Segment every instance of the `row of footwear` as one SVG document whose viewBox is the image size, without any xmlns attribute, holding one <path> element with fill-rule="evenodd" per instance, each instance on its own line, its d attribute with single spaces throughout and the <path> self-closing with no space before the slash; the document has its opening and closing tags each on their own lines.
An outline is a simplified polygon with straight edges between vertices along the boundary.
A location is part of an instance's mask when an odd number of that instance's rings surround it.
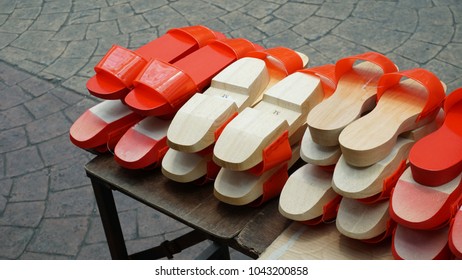
<svg viewBox="0 0 462 280">
<path fill-rule="evenodd" d="M 334 64 L 308 68 L 308 56 L 283 47 L 265 49 L 243 38 L 231 39 L 202 25 L 173 29 L 134 52 L 115 45 L 95 67 L 96 74 L 88 80 L 87 87 L 92 95 L 105 100 L 85 112 L 70 128 L 70 140 L 77 146 L 95 153 L 112 152 L 117 163 L 123 168 L 136 169 L 160 168 L 165 176 L 176 182 L 202 184 L 213 181 L 215 197 L 226 204 L 256 207 L 271 199 L 279 197 L 279 208 L 282 216 L 311 225 L 335 220 L 339 231 L 348 237 L 372 243 L 393 236 L 393 253 L 396 258 L 440 258 L 461 257 L 462 240 L 462 214 L 456 214 L 461 202 L 462 132 L 457 121 L 462 119 L 462 111 L 458 103 L 462 98 L 457 90 L 446 97 L 444 84 L 432 73 L 424 69 L 399 70 L 393 62 L 381 54 L 370 52 L 340 59 Z M 432 234 L 438 230 L 446 230 L 445 252 L 429 257 L 428 250 L 419 255 L 412 246 L 422 248 L 414 234 Z M 289 170 L 301 158 L 304 165 L 289 175 Z M 430 209 L 439 212 L 432 221 Z M 419 220 L 425 215 L 431 221 Z"/>
</svg>

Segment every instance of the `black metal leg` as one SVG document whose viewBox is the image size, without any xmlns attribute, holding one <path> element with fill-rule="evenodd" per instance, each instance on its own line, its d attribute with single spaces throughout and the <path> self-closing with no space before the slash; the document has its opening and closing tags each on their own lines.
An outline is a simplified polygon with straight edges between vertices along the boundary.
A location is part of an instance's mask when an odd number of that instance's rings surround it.
<svg viewBox="0 0 462 280">
<path fill-rule="evenodd" d="M 97 180 L 98 179 L 91 178 L 92 185 L 100 214 L 106 237 L 111 255 L 112 259 L 128 259 L 128 255 L 116 207 L 112 191 L 111 189 L 105 186 L 105 184 Z"/>
</svg>

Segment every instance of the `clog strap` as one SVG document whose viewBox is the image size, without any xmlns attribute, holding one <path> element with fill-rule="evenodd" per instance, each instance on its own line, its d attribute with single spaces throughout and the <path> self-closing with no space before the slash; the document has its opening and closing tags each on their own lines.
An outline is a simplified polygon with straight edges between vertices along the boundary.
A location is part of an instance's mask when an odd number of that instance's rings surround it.
<svg viewBox="0 0 462 280">
<path fill-rule="evenodd" d="M 251 52 L 246 55 L 247 56 L 261 59 L 265 61 L 267 68 L 275 70 L 282 73 L 287 76 L 304 67 L 303 62 L 299 54 L 291 49 L 284 47 L 277 47 L 259 51 Z"/>
<path fill-rule="evenodd" d="M 377 91 L 377 100 L 379 100 L 386 90 L 398 84 L 403 77 L 415 80 L 423 86 L 424 86 L 428 94 L 427 101 L 424 107 L 418 117 L 416 121 L 419 121 L 427 116 L 431 115 L 440 109 L 445 98 L 445 91 L 441 82 L 437 76 L 431 72 L 425 69 L 419 68 L 414 68 L 416 69 L 407 70 L 393 73 L 389 73 L 382 76 L 378 82 Z"/>
<path fill-rule="evenodd" d="M 366 204 L 370 204 L 390 198 L 393 189 L 401 176 L 407 168 L 407 162 L 406 160 L 402 160 L 400 164 L 396 170 L 389 176 L 383 180 L 382 189 L 382 190 L 379 194 L 369 197 L 361 199 L 357 199 L 359 201 Z"/>
<path fill-rule="evenodd" d="M 323 214 L 318 217 L 310 220 L 304 221 L 302 221 L 303 224 L 308 225 L 317 225 L 321 223 L 327 223 L 332 222 L 336 218 L 341 200 L 342 200 L 342 196 L 341 195 L 337 195 L 323 206 Z"/>
<path fill-rule="evenodd" d="M 352 69 L 354 63 L 358 60 L 362 60 L 370 62 L 375 64 L 382 68 L 384 73 L 389 73 L 398 71 L 396 66 L 390 59 L 383 55 L 379 53 L 373 52 L 367 52 L 365 53 L 351 56 L 343 58 L 337 61 L 335 65 L 335 76 L 337 82 L 344 74 Z"/>
<path fill-rule="evenodd" d="M 103 58 L 98 62 L 94 69 L 96 73 L 105 73 L 124 84 L 127 88 L 131 86 L 137 75 L 146 65 L 148 62 L 142 57 L 132 51 L 117 45 L 113 45 Z"/>
<path fill-rule="evenodd" d="M 225 38 L 223 34 L 215 32 L 210 29 L 206 27 L 201 25 L 195 26 L 190 26 L 178 28 L 174 28 L 167 31 L 167 33 L 181 40 L 194 40 L 199 48 L 205 46 L 210 40 L 217 39 L 221 39 Z"/>
<path fill-rule="evenodd" d="M 447 113 L 451 108 L 453 106 L 457 103 L 461 101 L 462 101 L 462 88 L 458 88 L 445 97 L 444 104 L 444 111 Z"/>
<path fill-rule="evenodd" d="M 186 92 L 193 92 L 198 91 L 196 84 L 190 76 L 182 70 L 169 63 L 154 59 L 149 62 L 149 63 L 136 78 L 133 83 L 137 87 L 142 85 L 153 91 L 153 94 L 158 93 L 158 98 L 162 98 L 173 107 L 184 103 L 189 96 L 184 94 Z"/>
<path fill-rule="evenodd" d="M 306 69 L 299 70 L 298 72 L 305 73 L 311 75 L 318 76 L 316 77 L 320 78 L 324 94 L 324 99 L 329 97 L 332 95 L 336 88 L 335 69 L 335 65 L 333 64 L 325 64 L 327 65 L 323 65 Z"/>
<path fill-rule="evenodd" d="M 247 171 L 257 176 L 258 176 L 282 163 L 289 161 L 292 157 L 292 150 L 290 144 L 288 135 L 288 131 L 286 129 L 281 135 L 265 148 L 263 149 L 262 154 L 262 162 L 261 162 Z"/>
<path fill-rule="evenodd" d="M 262 195 L 256 200 L 250 203 L 249 206 L 253 207 L 257 207 L 261 205 L 271 199 L 280 195 L 285 184 L 288 179 L 288 167 L 287 163 L 281 166 L 270 178 L 264 182 L 262 190 Z"/>
<path fill-rule="evenodd" d="M 258 50 L 262 50 L 262 47 L 249 41 L 249 40 L 242 38 L 236 38 L 232 39 L 215 40 L 207 44 L 224 55 L 231 56 L 236 60 L 245 57 L 249 53 Z"/>
</svg>

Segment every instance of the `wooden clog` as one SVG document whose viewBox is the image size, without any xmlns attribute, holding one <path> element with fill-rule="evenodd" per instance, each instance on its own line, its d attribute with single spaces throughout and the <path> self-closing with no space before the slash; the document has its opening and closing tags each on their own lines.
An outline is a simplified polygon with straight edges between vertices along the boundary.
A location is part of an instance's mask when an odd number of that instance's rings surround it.
<svg viewBox="0 0 462 280">
<path fill-rule="evenodd" d="M 410 70 L 386 74 L 381 77 L 378 83 L 377 100 L 377 105 L 371 112 L 346 126 L 339 136 L 339 141 L 344 158 L 350 165 L 362 167 L 369 166 L 387 157 L 395 144 L 397 138 L 401 133 L 415 129 L 434 120 L 440 109 L 445 96 L 445 90 L 438 77 L 424 69 L 418 68 Z"/>
<path fill-rule="evenodd" d="M 419 230 L 407 228 L 404 226 L 398 224 L 398 225 L 392 237 L 392 253 L 395 259 L 408 260 L 434 260 L 451 259 L 452 257 L 451 253 L 448 247 L 448 237 L 449 227 L 447 226 L 433 230 Z"/>
<path fill-rule="evenodd" d="M 335 146 L 339 145 L 338 137 L 343 129 L 349 124 L 360 117 L 366 112 L 374 109 L 377 90 L 377 84 L 379 79 L 383 74 L 397 71 L 397 68 L 393 62 L 386 57 L 378 53 L 371 52 L 361 54 L 341 59 L 336 63 L 335 68 L 337 87 L 335 91 L 330 98 L 326 99 L 313 109 L 308 116 L 307 121 L 312 138 L 315 143 L 324 146 Z M 361 63 L 353 64 L 357 61 L 362 61 Z"/>
<path fill-rule="evenodd" d="M 325 206 L 333 201 L 337 201 L 340 196 L 332 189 L 332 170 L 327 169 L 311 164 L 305 164 L 290 175 L 280 195 L 279 206 L 279 212 L 286 218 L 297 221 L 310 221 L 322 217 L 325 211 Z"/>
<path fill-rule="evenodd" d="M 336 220 L 336 226 L 340 233 L 350 238 L 376 243 L 381 241 L 390 236 L 396 225 L 396 223 L 391 220 L 389 213 L 389 200 L 384 200 L 371 204 L 362 203 L 355 199 L 343 197 L 338 210 Z"/>
<path fill-rule="evenodd" d="M 71 142 L 78 147 L 96 153 L 103 153 L 113 149 L 118 141 L 127 130 L 132 126 L 143 119 L 144 117 L 132 111 L 119 100 L 106 100 L 85 111 L 72 125 L 69 132 Z"/>
<path fill-rule="evenodd" d="M 412 229 L 428 230 L 438 228 L 448 223 L 462 203 L 462 174 L 461 174 L 446 184 L 435 187 L 426 186 L 418 183 L 413 179 L 410 168 L 407 168 L 399 179 L 390 198 L 390 214 L 392 218 L 400 224 Z"/>
<path fill-rule="evenodd" d="M 210 41 L 214 39 L 225 39 L 224 35 L 220 33 L 203 26 L 198 25 L 171 29 L 165 34 L 157 38 L 133 51 L 124 48 L 120 46 L 114 45 L 94 68 L 96 74 L 87 81 L 86 87 L 91 94 L 97 97 L 105 99 L 122 99 L 133 87 L 133 83 L 136 77 L 151 59 L 155 59 L 172 63 L 205 45 Z"/>
<path fill-rule="evenodd" d="M 240 206 L 252 203 L 252 205 L 259 205 L 279 195 L 288 177 L 288 170 L 299 158 L 299 145 L 292 147 L 293 155 L 289 162 L 286 163 L 267 171 L 260 175 L 256 175 L 245 171 L 233 171 L 225 168 L 221 168 L 214 182 L 214 194 L 216 198 L 225 203 Z"/>
<path fill-rule="evenodd" d="M 461 123 L 462 119 L 462 87 L 450 93 L 446 98 L 444 104 L 444 109 L 446 116 L 443 124 L 438 130 L 417 142 L 411 150 L 409 157 L 413 177 L 415 181 L 425 185 L 436 186 L 444 184 L 452 180 L 462 172 L 462 127 Z"/>
<path fill-rule="evenodd" d="M 240 171 L 247 170 L 252 168 L 264 170 L 270 169 L 272 164 L 279 163 L 290 158 L 290 147 L 286 140 L 306 122 L 306 117 L 309 111 L 324 98 L 324 84 L 321 78 L 314 74 L 316 70 L 312 68 L 309 72 L 299 71 L 292 74 L 282 80 L 269 89 L 258 104 L 252 108 L 246 108 L 226 126 L 216 143 L 214 149 L 214 161 L 220 166 L 231 170 Z M 323 67 L 332 67 L 328 65 Z"/>
</svg>

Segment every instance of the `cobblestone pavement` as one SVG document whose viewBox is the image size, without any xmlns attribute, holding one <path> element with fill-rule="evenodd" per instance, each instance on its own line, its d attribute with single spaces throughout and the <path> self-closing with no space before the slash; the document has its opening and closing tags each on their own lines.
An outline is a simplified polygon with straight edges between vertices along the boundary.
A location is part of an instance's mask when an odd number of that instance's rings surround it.
<svg viewBox="0 0 462 280">
<path fill-rule="evenodd" d="M 229 1 L 221 0 L 185 1 L 149 0 L 0 0 L 0 198 L 0 259 L 109 259 L 110 257 L 89 180 L 82 166 L 94 156 L 73 146 L 68 139 L 69 127 L 78 116 L 99 101 L 89 95 L 85 88 L 86 81 L 93 73 L 93 67 L 113 43 L 130 48 L 136 48 L 164 33 L 170 28 L 188 25 L 204 24 L 231 37 L 243 37 L 267 47 L 282 45 L 308 54 L 311 66 L 334 62 L 341 57 L 371 50 L 386 54 L 402 69 L 422 67 L 434 72 L 447 84 L 449 92 L 462 85 L 462 69 L 459 63 L 462 59 L 462 2 L 455 0 L 385 0 L 381 1 L 357 0 L 301 0 L 297 1 L 277 0 Z M 185 226 L 116 193 L 116 200 L 129 252 L 133 252 L 172 238 L 187 230 Z M 179 258 L 190 259 L 205 245 L 180 253 Z M 233 252 L 233 257 L 242 258 L 239 254 Z"/>
</svg>

